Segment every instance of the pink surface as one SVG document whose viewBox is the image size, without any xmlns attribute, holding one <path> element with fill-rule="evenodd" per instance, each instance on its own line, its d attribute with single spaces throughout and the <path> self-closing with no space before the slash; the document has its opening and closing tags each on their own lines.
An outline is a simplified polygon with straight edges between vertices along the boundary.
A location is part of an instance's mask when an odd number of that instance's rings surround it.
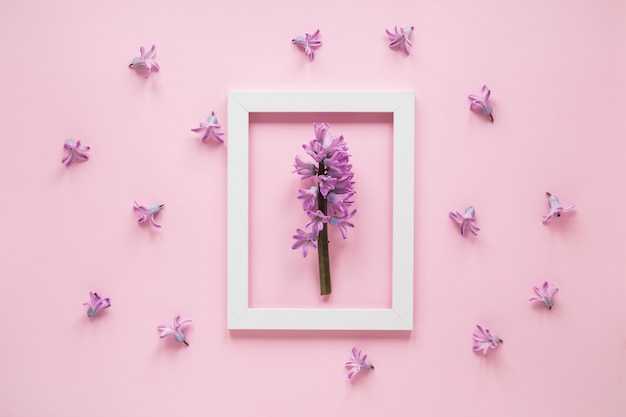
<svg viewBox="0 0 626 417">
<path fill-rule="evenodd" d="M 0 3 L 0 133 L 5 158 L 0 166 L 0 252 L 0 314 L 5 324 L 0 350 L 0 415 L 5 416 L 299 416 L 517 416 L 618 417 L 626 415 L 625 379 L 626 367 L 626 234 L 619 214 L 624 206 L 626 113 L 625 3 L 618 1 L 452 1 L 238 2 L 163 1 L 99 2 L 26 0 Z M 414 332 L 227 332 L 226 327 L 226 146 L 202 144 L 190 130 L 214 110 L 225 126 L 227 91 L 234 90 L 413 90 L 416 94 L 415 325 Z M 145 79 L 126 68 L 141 46 L 155 43 L 161 71 Z M 408 58 L 387 48 L 383 30 L 396 25 L 415 25 L 412 53 Z M 176 313 L 193 320 L 187 331 L 188 349 L 158 338 L 157 325 L 168 323 Z M 474 324 L 481 323 L 506 341 L 486 359 L 471 351 Z M 478 238 L 463 239 L 446 213 L 474 205 L 481 230 Z M 366 351 L 377 369 L 349 383 L 343 366 L 353 345 Z M 492 89 L 495 124 L 469 112 L 467 94 L 478 92 L 484 82 Z M 132 199 L 144 204 L 165 203 L 158 230 L 136 226 Z M 321 28 L 323 44 L 312 64 L 289 42 L 294 36 Z M 63 143 L 69 137 L 92 147 L 89 162 L 67 168 L 61 165 Z M 541 225 L 548 190 L 578 208 L 547 226 Z M 560 288 L 553 311 L 528 304 L 533 288 L 548 279 Z M 82 305 L 91 289 L 112 300 L 112 307 L 90 323 Z M 302 261 L 285 248 L 288 264 Z M 364 157 L 375 157 L 377 149 L 363 149 Z M 284 179 L 296 184 L 287 166 Z M 356 186 L 366 195 L 365 179 Z M 355 234 L 368 232 L 361 224 Z"/>
</svg>

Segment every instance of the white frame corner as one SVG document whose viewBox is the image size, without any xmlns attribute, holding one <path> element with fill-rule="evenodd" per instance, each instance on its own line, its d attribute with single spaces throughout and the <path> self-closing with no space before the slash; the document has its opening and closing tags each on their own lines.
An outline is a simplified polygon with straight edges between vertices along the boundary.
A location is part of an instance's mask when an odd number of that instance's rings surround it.
<svg viewBox="0 0 626 417">
<path fill-rule="evenodd" d="M 227 290 L 228 298 L 227 317 L 228 329 L 235 330 L 413 330 L 414 236 L 414 122 L 415 106 L 414 93 L 409 91 L 395 92 L 242 92 L 228 92 L 228 171 L 227 224 L 228 230 L 227 257 L 228 279 Z M 249 190 L 248 178 L 249 170 L 249 114 L 254 112 L 271 113 L 304 113 L 327 112 L 366 113 L 393 113 L 393 205 L 392 238 L 392 307 L 387 309 L 250 308 L 248 300 L 249 292 L 248 272 Z"/>
</svg>

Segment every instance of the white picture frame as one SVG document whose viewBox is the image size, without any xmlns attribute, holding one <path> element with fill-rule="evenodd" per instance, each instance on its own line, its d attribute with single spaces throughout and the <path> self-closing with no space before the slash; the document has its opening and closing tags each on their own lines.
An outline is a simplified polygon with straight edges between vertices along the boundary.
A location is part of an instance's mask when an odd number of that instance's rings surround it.
<svg viewBox="0 0 626 417">
<path fill-rule="evenodd" d="M 227 256 L 227 327 L 232 330 L 413 330 L 414 246 L 414 132 L 415 102 L 414 93 L 410 91 L 386 92 L 262 92 L 230 91 L 228 97 L 228 168 L 227 227 L 228 231 Z M 393 159 L 392 280 L 392 299 L 391 308 L 372 309 L 328 308 L 249 308 L 249 212 L 249 113 L 325 113 L 334 112 L 357 113 L 393 113 Z"/>
</svg>

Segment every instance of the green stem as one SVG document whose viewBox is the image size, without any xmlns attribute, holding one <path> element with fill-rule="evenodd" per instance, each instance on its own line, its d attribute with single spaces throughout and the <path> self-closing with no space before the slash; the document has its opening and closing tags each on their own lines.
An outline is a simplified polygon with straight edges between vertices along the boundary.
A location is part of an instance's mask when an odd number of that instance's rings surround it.
<svg viewBox="0 0 626 417">
<path fill-rule="evenodd" d="M 331 284 L 328 239 L 328 224 L 324 224 L 323 228 L 320 232 L 318 238 L 318 259 L 320 283 L 320 292 L 322 296 L 331 294 Z M 325 215 L 327 214 L 327 200 L 322 196 L 321 191 L 318 190 L 317 204 L 320 211 Z M 319 165 L 318 175 L 324 173 L 325 168 L 322 161 Z"/>
</svg>

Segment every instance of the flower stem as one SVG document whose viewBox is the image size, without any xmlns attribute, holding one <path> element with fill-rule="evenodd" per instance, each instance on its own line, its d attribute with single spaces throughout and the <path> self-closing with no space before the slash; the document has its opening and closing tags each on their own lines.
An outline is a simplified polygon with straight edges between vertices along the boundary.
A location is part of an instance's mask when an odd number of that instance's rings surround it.
<svg viewBox="0 0 626 417">
<path fill-rule="evenodd" d="M 326 223 L 320 232 L 318 238 L 318 260 L 320 283 L 320 292 L 322 296 L 331 294 L 331 284 L 328 241 L 328 224 Z M 317 204 L 320 211 L 325 215 L 327 215 L 327 201 L 323 196 L 319 190 L 318 191 Z M 324 173 L 325 168 L 323 162 L 320 162 L 318 173 Z"/>
</svg>

